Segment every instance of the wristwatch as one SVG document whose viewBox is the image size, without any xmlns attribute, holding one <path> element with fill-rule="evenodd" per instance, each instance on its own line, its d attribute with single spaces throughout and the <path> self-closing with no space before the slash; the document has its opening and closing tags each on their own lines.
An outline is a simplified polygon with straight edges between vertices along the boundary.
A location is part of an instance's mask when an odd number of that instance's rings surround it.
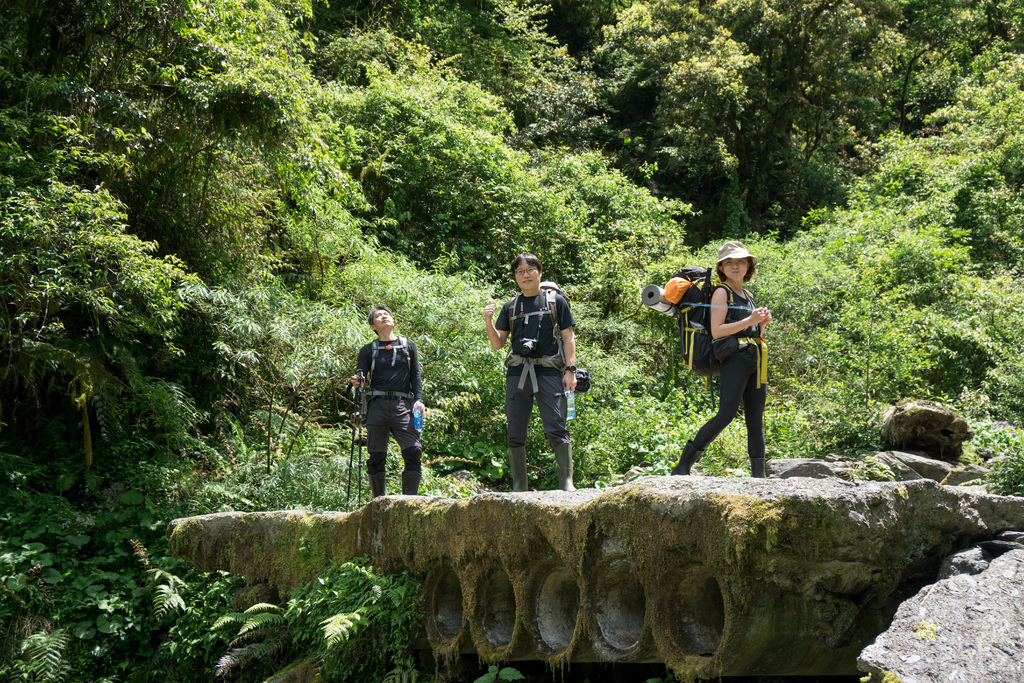
<svg viewBox="0 0 1024 683">
<path fill-rule="evenodd" d="M 575 373 L 577 369 L 575 365 L 568 365 L 565 367 L 565 371 Z"/>
</svg>

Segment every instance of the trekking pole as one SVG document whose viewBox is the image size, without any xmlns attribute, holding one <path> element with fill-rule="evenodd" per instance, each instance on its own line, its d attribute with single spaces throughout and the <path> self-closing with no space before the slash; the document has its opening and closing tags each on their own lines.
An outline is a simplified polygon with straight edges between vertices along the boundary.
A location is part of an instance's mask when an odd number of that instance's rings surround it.
<svg viewBox="0 0 1024 683">
<path fill-rule="evenodd" d="M 361 507 L 361 482 L 362 458 L 360 442 L 362 441 L 362 397 L 364 376 L 361 370 L 358 374 L 360 381 L 354 392 L 354 405 L 351 416 L 351 443 L 346 492 L 346 510 L 350 509 L 352 481 L 352 470 L 357 450 L 359 450 L 359 464 L 356 474 L 357 480 L 356 484 L 358 503 Z"/>
<path fill-rule="evenodd" d="M 346 490 L 346 499 L 345 508 L 347 512 L 350 508 L 350 502 L 352 479 L 352 467 L 355 456 L 356 442 L 356 428 L 353 416 L 351 427 L 351 443 Z"/>
</svg>

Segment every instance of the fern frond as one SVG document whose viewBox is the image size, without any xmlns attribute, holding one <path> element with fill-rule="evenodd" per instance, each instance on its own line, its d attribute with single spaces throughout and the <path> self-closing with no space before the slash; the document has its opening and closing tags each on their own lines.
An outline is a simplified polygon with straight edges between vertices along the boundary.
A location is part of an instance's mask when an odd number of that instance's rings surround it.
<svg viewBox="0 0 1024 683">
<path fill-rule="evenodd" d="M 246 618 L 244 614 L 232 612 L 234 613 L 229 613 L 222 616 L 215 622 L 212 628 L 218 630 L 226 626 L 236 624 L 240 624 L 244 623 Z"/>
<path fill-rule="evenodd" d="M 243 664 L 242 656 L 247 648 L 239 648 L 230 650 L 217 661 L 215 671 L 217 676 L 226 676 L 234 669 Z"/>
<path fill-rule="evenodd" d="M 58 493 L 63 494 L 73 487 L 77 480 L 77 475 L 71 471 L 63 471 L 58 477 L 55 483 L 55 487 Z"/>
<path fill-rule="evenodd" d="M 233 669 L 242 666 L 252 661 L 270 659 L 285 649 L 292 639 L 290 631 L 282 630 L 264 642 L 250 644 L 240 648 L 233 648 L 217 662 L 216 671 L 217 676 L 225 676 Z"/>
<path fill-rule="evenodd" d="M 183 588 L 187 588 L 186 582 L 179 577 L 158 567 L 153 567 L 145 571 L 148 573 L 153 575 L 153 580 L 156 582 L 166 582 L 166 584 L 173 587 L 178 586 Z"/>
<path fill-rule="evenodd" d="M 245 610 L 244 614 L 249 615 L 264 612 L 280 611 L 280 606 L 270 603 L 256 603 Z"/>
<path fill-rule="evenodd" d="M 386 675 L 382 683 L 416 683 L 418 673 L 414 670 L 404 670 L 396 668 Z"/>
<path fill-rule="evenodd" d="M 187 609 L 184 601 L 180 594 L 178 594 L 172 585 L 157 585 L 156 594 L 154 601 L 154 616 L 159 620 L 169 613 L 180 609 L 183 612 Z"/>
<path fill-rule="evenodd" d="M 84 477 L 84 482 L 88 490 L 92 492 L 98 491 L 102 485 L 102 481 L 100 477 L 93 468 L 91 468 L 86 470 Z"/>
<path fill-rule="evenodd" d="M 239 631 L 238 635 L 241 636 L 251 631 L 272 626 L 277 626 L 284 623 L 284 618 L 281 614 L 273 613 L 257 613 L 248 616 L 245 622 Z"/>
<path fill-rule="evenodd" d="M 31 634 L 22 642 L 22 652 L 29 658 L 29 669 L 34 674 L 36 680 L 48 682 L 61 680 L 64 674 L 62 670 L 63 654 L 68 642 L 69 637 L 68 632 L 63 629 L 59 629 L 49 633 L 40 631 Z"/>
<path fill-rule="evenodd" d="M 362 617 L 358 612 L 353 612 L 349 613 L 342 613 L 336 614 L 322 621 L 321 626 L 326 639 L 328 648 L 332 648 L 345 642 L 358 630 Z"/>
<path fill-rule="evenodd" d="M 202 487 L 204 491 L 222 496 L 229 501 L 242 504 L 249 507 L 256 507 L 257 505 L 254 501 L 237 491 L 229 488 L 218 482 L 208 482 Z M 247 449 L 244 454 L 248 453 Z"/>
</svg>

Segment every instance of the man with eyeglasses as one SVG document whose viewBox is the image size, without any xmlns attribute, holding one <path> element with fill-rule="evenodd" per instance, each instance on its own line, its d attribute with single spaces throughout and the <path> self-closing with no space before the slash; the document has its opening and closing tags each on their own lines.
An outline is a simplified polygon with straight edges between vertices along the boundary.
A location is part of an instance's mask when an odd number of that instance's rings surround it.
<svg viewBox="0 0 1024 683">
<path fill-rule="evenodd" d="M 547 438 L 554 450 L 560 488 L 567 491 L 575 490 L 572 479 L 572 448 L 566 421 L 566 390 L 574 391 L 576 386 L 574 321 L 568 301 L 552 283 L 542 283 L 542 264 L 536 255 L 522 252 L 512 263 L 511 272 L 521 293 L 503 305 L 496 322 L 492 321 L 496 304 L 490 300 L 484 310 L 485 330 L 493 348 L 500 351 L 511 336 L 511 350 L 506 359 L 506 387 L 505 408 L 509 457 L 514 491 L 528 491 L 525 447 L 528 424 L 536 400 Z"/>
</svg>

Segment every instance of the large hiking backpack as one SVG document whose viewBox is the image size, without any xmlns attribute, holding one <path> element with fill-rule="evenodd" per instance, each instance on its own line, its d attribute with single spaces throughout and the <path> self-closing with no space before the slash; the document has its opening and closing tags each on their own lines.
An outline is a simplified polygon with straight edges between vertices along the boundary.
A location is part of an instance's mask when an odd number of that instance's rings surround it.
<svg viewBox="0 0 1024 683">
<path fill-rule="evenodd" d="M 717 377 L 721 367 L 712 352 L 712 340 L 710 332 L 710 316 L 711 296 L 719 281 L 713 269 L 694 266 L 686 266 L 678 270 L 670 281 L 670 298 L 666 298 L 665 290 L 656 285 L 650 285 L 642 292 L 642 299 L 645 305 L 670 317 L 678 319 L 682 352 L 686 366 L 701 377 Z M 674 301 L 673 291 L 679 298 Z"/>
</svg>

